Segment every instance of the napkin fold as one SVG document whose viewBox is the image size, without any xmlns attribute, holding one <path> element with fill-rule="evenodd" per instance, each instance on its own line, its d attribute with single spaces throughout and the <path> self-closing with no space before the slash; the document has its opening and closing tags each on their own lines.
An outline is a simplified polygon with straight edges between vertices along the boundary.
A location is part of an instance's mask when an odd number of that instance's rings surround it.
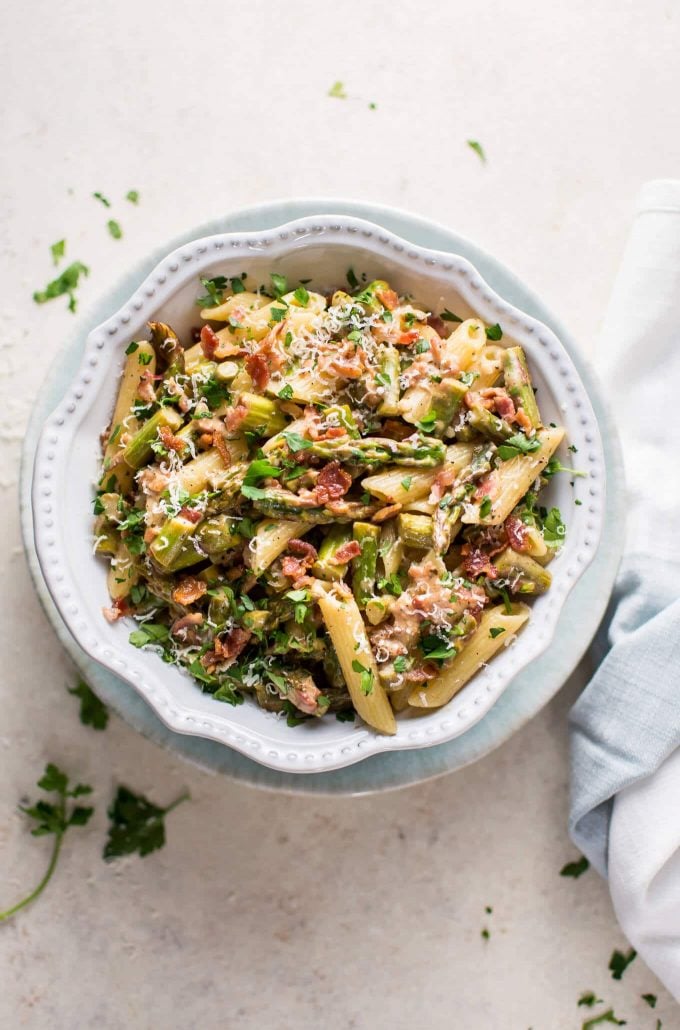
<svg viewBox="0 0 680 1030">
<path fill-rule="evenodd" d="M 645 184 L 638 199 L 637 211 L 601 335 L 597 361 L 621 434 L 627 483 L 627 525 L 605 526 L 604 533 L 626 533 L 624 557 L 608 613 L 594 650 L 604 659 L 571 712 L 572 793 L 570 829 L 574 842 L 609 883 L 614 908 L 625 935 L 676 998 L 680 1001 L 680 181 L 660 180 Z"/>
</svg>

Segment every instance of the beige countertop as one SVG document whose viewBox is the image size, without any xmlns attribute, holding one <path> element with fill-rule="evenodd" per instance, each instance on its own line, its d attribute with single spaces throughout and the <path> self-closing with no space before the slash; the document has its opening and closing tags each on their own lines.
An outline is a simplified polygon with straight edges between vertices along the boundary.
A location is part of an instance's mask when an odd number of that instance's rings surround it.
<svg viewBox="0 0 680 1030">
<path fill-rule="evenodd" d="M 31 402 L 73 319 L 62 299 L 38 309 L 30 296 L 53 276 L 48 245 L 65 236 L 68 256 L 88 263 L 92 273 L 80 291 L 82 310 L 129 266 L 174 234 L 217 213 L 274 197 L 322 195 L 381 201 L 437 219 L 479 242 L 535 287 L 591 354 L 641 182 L 679 173 L 680 143 L 673 107 L 680 88 L 680 11 L 670 0 L 629 3 L 461 3 L 306 2 L 193 5 L 123 0 L 106 8 L 78 1 L 12 3 L 1 14 L 0 71 L 3 92 L 0 230 L 2 255 L 0 473 L 3 496 L 0 716 L 0 902 L 11 903 L 42 876 L 49 844 L 31 837 L 15 803 L 33 790 L 45 762 L 52 759 L 97 788 L 91 825 L 67 838 L 58 871 L 44 896 L 0 930 L 0 1026 L 76 1030 L 379 1028 L 455 1030 L 572 1030 L 593 1013 L 576 1005 L 581 992 L 593 989 L 631 1030 L 680 1027 L 672 1001 L 639 958 L 617 983 L 606 970 L 611 951 L 624 946 L 604 884 L 591 869 L 577 881 L 559 877 L 561 865 L 576 855 L 566 833 L 568 799 L 567 712 L 583 680 L 578 674 L 537 718 L 486 760 L 447 778 L 394 794 L 356 799 L 290 798 L 260 793 L 196 770 L 145 741 L 114 717 L 104 734 L 81 726 L 65 687 L 74 676 L 34 596 L 22 551 L 16 503 L 19 450 Z M 101 859 L 107 801 L 120 781 L 165 802 L 186 786 L 193 798 L 168 818 L 168 845 L 156 855 L 106 866 Z M 121 221 L 123 240 L 112 240 L 105 229 L 109 216 Z M 489 158 L 484 166 L 465 141 L 479 139 Z M 335 79 L 345 83 L 347 100 L 326 96 Z M 97 189 L 116 202 L 109 213 L 90 195 Z M 122 199 L 131 187 L 142 194 L 138 208 Z M 647 991 L 660 996 L 654 1012 L 639 997 Z"/>
</svg>

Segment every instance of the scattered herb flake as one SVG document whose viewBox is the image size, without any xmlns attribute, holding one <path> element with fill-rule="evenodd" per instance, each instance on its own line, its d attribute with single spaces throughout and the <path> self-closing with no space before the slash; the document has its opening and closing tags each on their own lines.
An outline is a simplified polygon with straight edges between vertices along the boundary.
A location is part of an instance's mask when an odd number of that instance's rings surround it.
<svg viewBox="0 0 680 1030">
<path fill-rule="evenodd" d="M 590 865 L 589 861 L 584 855 L 579 860 L 565 864 L 561 870 L 559 875 L 565 877 L 570 877 L 576 879 L 586 872 Z"/>
<path fill-rule="evenodd" d="M 363 694 L 367 696 L 373 691 L 373 672 L 357 660 L 355 658 L 352 662 L 352 670 L 360 674 L 360 688 Z"/>
<path fill-rule="evenodd" d="M 112 203 L 100 192 L 94 192 L 93 197 L 101 202 L 105 207 L 110 208 Z"/>
<path fill-rule="evenodd" d="M 293 397 L 293 390 L 290 384 L 285 384 L 282 388 L 278 393 L 278 398 L 285 400 L 291 400 Z"/>
<path fill-rule="evenodd" d="M 298 434 L 292 431 L 284 432 L 282 434 L 290 451 L 294 453 L 312 447 L 312 442 Z"/>
<path fill-rule="evenodd" d="M 110 234 L 114 239 L 122 239 L 123 233 L 119 223 L 115 220 L 111 219 L 107 223 L 107 227 Z"/>
<path fill-rule="evenodd" d="M 79 715 L 81 723 L 92 726 L 93 729 L 101 731 L 106 729 L 109 718 L 108 708 L 98 698 L 85 681 L 81 679 L 74 688 L 68 688 L 68 692 L 80 699 Z"/>
<path fill-rule="evenodd" d="M 481 931 L 481 937 L 487 942 L 490 938 L 490 931 L 485 926 Z"/>
<path fill-rule="evenodd" d="M 656 995 L 649 993 L 647 993 L 640 996 L 651 1008 L 655 1008 L 658 1000 Z"/>
<path fill-rule="evenodd" d="M 443 321 L 455 323 L 462 323 L 463 319 L 462 319 L 457 315 L 452 312 L 447 308 L 446 308 L 440 313 L 440 317 Z"/>
<path fill-rule="evenodd" d="M 287 278 L 281 274 L 272 273 L 270 277 L 275 296 L 278 299 L 287 292 L 288 288 Z"/>
<path fill-rule="evenodd" d="M 491 513 L 492 503 L 490 497 L 487 496 L 482 499 L 479 509 L 479 514 L 480 518 L 485 518 Z"/>
<path fill-rule="evenodd" d="M 137 351 L 139 346 L 138 342 L 132 341 L 128 346 L 125 351 L 125 355 L 130 355 L 136 351 Z"/>
<path fill-rule="evenodd" d="M 336 712 L 336 719 L 341 722 L 355 722 L 355 712 L 351 709 L 342 711 Z"/>
<path fill-rule="evenodd" d="M 276 323 L 281 322 L 285 318 L 286 314 L 286 309 L 273 307 L 271 310 L 271 320 Z"/>
<path fill-rule="evenodd" d="M 89 268 L 77 260 L 70 265 L 54 280 L 48 284 L 44 291 L 37 291 L 33 293 L 33 298 L 36 303 L 41 304 L 62 295 L 68 295 L 69 299 L 68 309 L 75 314 L 76 308 L 76 300 L 74 291 L 78 286 L 81 275 L 85 277 L 89 275 Z"/>
<path fill-rule="evenodd" d="M 182 802 L 189 799 L 188 791 L 182 794 L 166 808 L 162 808 L 152 803 L 143 794 L 137 794 L 121 784 L 108 811 L 110 822 L 107 841 L 103 853 L 103 858 L 108 861 L 121 856 L 136 853 L 143 857 L 165 845 L 165 816 Z"/>
<path fill-rule="evenodd" d="M 69 777 L 53 763 L 49 763 L 37 785 L 44 792 L 58 794 L 56 802 L 41 800 L 30 806 L 19 806 L 21 811 L 36 822 L 31 832 L 33 836 L 54 835 L 54 842 L 51 855 L 46 872 L 36 888 L 21 900 L 0 914 L 0 922 L 8 919 L 37 898 L 49 883 L 57 864 L 65 834 L 71 826 L 85 826 L 95 809 L 78 805 L 69 805 L 68 800 L 92 793 L 92 788 L 88 785 L 78 783 L 73 788 L 69 788 Z"/>
<path fill-rule="evenodd" d="M 65 256 L 66 244 L 65 238 L 51 245 L 50 249 L 54 265 L 57 266 L 62 258 Z"/>
<path fill-rule="evenodd" d="M 341 99 L 347 99 L 347 94 L 343 82 L 339 80 L 334 82 L 327 94 L 330 97 Z"/>
<path fill-rule="evenodd" d="M 496 342 L 501 340 L 503 336 L 503 332 L 502 329 L 498 323 L 494 324 L 494 325 L 486 327 L 485 331 L 487 339 Z"/>
<path fill-rule="evenodd" d="M 352 267 L 347 269 L 346 275 L 347 281 L 351 290 L 356 290 L 359 286 L 359 282 L 354 271 Z"/>
<path fill-rule="evenodd" d="M 477 154 L 482 163 L 486 163 L 486 157 L 485 152 L 481 144 L 477 140 L 469 139 L 466 142 L 468 146 Z"/>
<path fill-rule="evenodd" d="M 294 298 L 299 305 L 306 308 L 308 306 L 310 297 L 306 287 L 302 285 L 297 288 L 294 292 Z"/>
<path fill-rule="evenodd" d="M 490 638 L 494 639 L 505 632 L 505 627 L 491 627 L 489 632 Z"/>
<path fill-rule="evenodd" d="M 624 973 L 628 966 L 633 962 L 636 957 L 637 953 L 635 949 L 631 948 L 625 954 L 619 950 L 615 950 L 612 954 L 608 968 L 612 974 L 612 978 L 616 980 L 621 980 Z"/>
<path fill-rule="evenodd" d="M 139 203 L 140 193 L 136 190 L 129 190 L 126 195 L 126 200 L 133 204 L 137 205 Z"/>
<path fill-rule="evenodd" d="M 582 1026 L 582 1030 L 592 1030 L 593 1027 L 604 1023 L 608 1023 L 620 1026 L 622 1025 L 626 1025 L 626 1020 L 618 1020 L 611 1008 L 606 1011 L 583 1022 Z"/>
<path fill-rule="evenodd" d="M 598 1004 L 603 1003 L 603 999 L 598 998 L 594 992 L 590 991 L 587 991 L 582 993 L 577 1003 L 578 1006 L 583 1006 L 591 1008 Z"/>
</svg>

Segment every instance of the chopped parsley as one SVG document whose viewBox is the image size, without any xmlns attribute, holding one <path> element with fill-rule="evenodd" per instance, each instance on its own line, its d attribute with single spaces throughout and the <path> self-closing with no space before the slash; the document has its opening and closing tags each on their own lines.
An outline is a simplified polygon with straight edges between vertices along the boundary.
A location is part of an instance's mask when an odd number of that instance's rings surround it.
<svg viewBox="0 0 680 1030">
<path fill-rule="evenodd" d="M 489 632 L 490 638 L 494 639 L 505 632 L 505 627 L 491 627 Z"/>
<path fill-rule="evenodd" d="M 352 670 L 360 674 L 360 688 L 363 694 L 367 696 L 371 694 L 373 690 L 373 672 L 360 663 L 357 659 L 352 660 Z"/>
<path fill-rule="evenodd" d="M 416 341 L 414 348 L 415 354 L 422 354 L 428 352 L 430 349 L 430 343 L 425 339 L 421 338 Z"/>
<path fill-rule="evenodd" d="M 271 320 L 276 323 L 281 322 L 285 318 L 286 314 L 286 308 L 281 308 L 271 307 Z"/>
<path fill-rule="evenodd" d="M 609 962 L 608 968 L 612 974 L 612 978 L 616 980 L 621 980 L 624 972 L 637 956 L 636 949 L 630 948 L 625 954 L 617 949 L 613 952 Z"/>
<path fill-rule="evenodd" d="M 111 203 L 102 193 L 97 191 L 98 192 L 94 192 L 92 196 L 99 201 L 106 207 L 109 208 L 111 207 Z"/>
<path fill-rule="evenodd" d="M 138 342 L 132 341 L 125 350 L 125 354 L 128 356 L 137 351 L 139 346 Z"/>
<path fill-rule="evenodd" d="M 20 811 L 36 822 L 31 832 L 33 836 L 54 835 L 54 840 L 50 860 L 45 874 L 37 886 L 25 897 L 17 903 L 0 913 L 0 922 L 6 920 L 28 905 L 40 895 L 51 879 L 59 858 L 64 836 L 70 827 L 86 825 L 95 809 L 71 804 L 70 800 L 91 793 L 92 789 L 89 785 L 78 783 L 72 789 L 69 785 L 69 777 L 53 763 L 48 763 L 37 785 L 44 792 L 57 795 L 56 801 L 47 801 L 42 799 L 29 806 L 19 805 Z"/>
<path fill-rule="evenodd" d="M 305 286 L 299 286 L 294 292 L 294 298 L 299 305 L 306 308 L 308 306 L 310 297 L 308 292 Z"/>
<path fill-rule="evenodd" d="M 288 291 L 288 285 L 287 279 L 285 276 L 271 272 L 270 277 L 275 297 L 279 299 Z"/>
<path fill-rule="evenodd" d="M 463 319 L 451 311 L 447 307 L 439 314 L 441 319 L 446 322 L 458 323 L 462 323 Z"/>
<path fill-rule="evenodd" d="M 497 453 L 501 460 L 506 461 L 519 455 L 532 453 L 540 449 L 541 443 L 537 437 L 527 437 L 522 433 L 517 433 L 509 438 L 497 448 Z"/>
<path fill-rule="evenodd" d="M 50 249 L 54 265 L 57 266 L 62 258 L 65 256 L 66 242 L 64 238 L 51 245 Z"/>
<path fill-rule="evenodd" d="M 67 688 L 69 693 L 80 699 L 79 717 L 82 724 L 91 726 L 95 730 L 103 731 L 107 726 L 109 718 L 109 713 L 107 708 L 94 693 L 85 681 L 81 679 L 74 688 Z"/>
<path fill-rule="evenodd" d="M 114 239 L 122 239 L 123 233 L 119 223 L 115 220 L 111 219 L 107 223 L 107 227 L 110 234 Z"/>
<path fill-rule="evenodd" d="M 566 535 L 566 527 L 562 519 L 561 514 L 558 508 L 552 507 L 543 517 L 543 534 L 544 540 L 548 543 L 562 543 Z"/>
<path fill-rule="evenodd" d="M 626 1021 L 617 1019 L 611 1007 L 610 1009 L 583 1022 L 582 1026 L 582 1030 L 592 1030 L 593 1027 L 606 1023 L 617 1025 L 617 1026 L 626 1025 Z"/>
<path fill-rule="evenodd" d="M 330 97 L 340 99 L 347 99 L 347 94 L 343 82 L 339 80 L 334 82 L 328 91 L 327 95 Z"/>
<path fill-rule="evenodd" d="M 347 281 L 351 290 L 354 290 L 358 288 L 360 284 L 352 267 L 347 269 L 346 275 Z"/>
<path fill-rule="evenodd" d="M 572 469 L 561 464 L 560 460 L 556 457 L 552 457 L 548 462 L 542 473 L 543 476 L 547 478 L 551 478 L 556 474 L 562 472 L 568 473 L 576 477 L 584 478 L 588 475 L 586 472 Z"/>
<path fill-rule="evenodd" d="M 410 491 L 413 479 L 413 475 L 410 475 L 401 480 L 401 485 L 405 491 Z"/>
<path fill-rule="evenodd" d="M 241 493 L 247 498 L 253 500 L 260 500 L 266 497 L 266 491 L 256 485 L 263 479 L 271 477 L 277 477 L 281 474 L 281 470 L 277 467 L 273 465 L 266 459 L 257 459 L 251 462 L 245 475 L 243 484 L 241 487 Z"/>
<path fill-rule="evenodd" d="M 488 941 L 490 938 L 490 931 L 485 926 L 481 931 L 481 936 L 483 940 Z"/>
<path fill-rule="evenodd" d="M 487 326 L 485 330 L 487 339 L 495 342 L 501 340 L 503 336 L 503 332 L 499 324 L 497 323 L 493 325 L 488 327 Z"/>
<path fill-rule="evenodd" d="M 347 709 L 347 710 L 336 712 L 336 719 L 340 722 L 355 722 L 355 712 L 351 709 Z"/>
<path fill-rule="evenodd" d="M 583 1006 L 591 1008 L 595 1005 L 603 1003 L 603 999 L 597 998 L 596 994 L 590 990 L 582 993 L 577 1003 L 578 1007 Z"/>
<path fill-rule="evenodd" d="M 655 1008 L 658 1000 L 656 995 L 650 993 L 646 993 L 641 995 L 642 1000 L 644 1000 L 651 1008 Z"/>
<path fill-rule="evenodd" d="M 476 140 L 472 139 L 468 139 L 466 142 L 469 148 L 473 150 L 478 156 L 482 163 L 486 163 L 486 157 L 485 152 L 481 144 Z"/>
<path fill-rule="evenodd" d="M 136 190 L 129 190 L 126 195 L 126 200 L 133 204 L 137 205 L 139 203 L 140 193 Z"/>
<path fill-rule="evenodd" d="M 492 504 L 491 499 L 487 496 L 482 499 L 480 504 L 479 511 L 479 515 L 482 519 L 486 517 L 491 513 Z"/>
<path fill-rule="evenodd" d="M 301 450 L 311 448 L 313 442 L 292 431 L 284 431 L 283 436 L 290 451 L 295 453 Z"/>
<path fill-rule="evenodd" d="M 206 294 L 196 300 L 196 304 L 201 307 L 217 307 L 221 305 L 223 301 L 223 293 L 228 288 L 229 280 L 223 276 L 218 276 L 213 278 L 205 278 L 201 277 L 200 281 L 202 286 L 206 290 Z"/>
<path fill-rule="evenodd" d="M 184 801 L 189 799 L 189 795 L 186 791 L 164 809 L 150 802 L 143 794 L 137 794 L 121 784 L 108 811 L 109 820 L 108 837 L 103 853 L 103 858 L 107 861 L 126 855 L 137 853 L 142 857 L 164 846 L 166 840 L 164 819 L 166 815 Z"/>
<path fill-rule="evenodd" d="M 430 410 L 421 421 L 415 423 L 416 425 L 423 433 L 428 434 L 432 432 L 437 422 L 437 416 L 435 410 Z"/>
<path fill-rule="evenodd" d="M 148 353 L 143 353 L 139 355 L 138 361 L 140 365 L 144 366 L 148 366 L 151 362 L 152 358 L 152 354 Z"/>
<path fill-rule="evenodd" d="M 278 397 L 283 400 L 291 400 L 293 397 L 293 390 L 290 384 L 285 384 L 282 388 L 278 393 Z"/>
<path fill-rule="evenodd" d="M 141 648 L 150 644 L 160 644 L 169 638 L 169 629 L 164 625 L 145 622 L 137 629 L 131 632 L 129 636 L 129 643 L 138 648 Z"/>
<path fill-rule="evenodd" d="M 68 308 L 74 314 L 76 310 L 76 304 L 75 291 L 78 286 L 81 275 L 85 277 L 89 276 L 89 268 L 77 260 L 70 265 L 54 280 L 47 285 L 44 291 L 37 291 L 33 293 L 33 298 L 36 303 L 41 304 L 62 295 L 68 295 L 69 299 Z"/>
<path fill-rule="evenodd" d="M 559 875 L 565 877 L 570 877 L 576 879 L 589 869 L 590 864 L 588 860 L 585 856 L 581 856 L 577 861 L 567 863 L 562 868 Z"/>
</svg>

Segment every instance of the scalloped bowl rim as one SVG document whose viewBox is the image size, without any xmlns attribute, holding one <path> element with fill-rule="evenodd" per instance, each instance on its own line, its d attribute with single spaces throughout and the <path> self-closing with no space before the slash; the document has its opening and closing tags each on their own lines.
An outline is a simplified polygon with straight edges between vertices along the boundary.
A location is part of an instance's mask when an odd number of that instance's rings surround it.
<svg viewBox="0 0 680 1030">
<path fill-rule="evenodd" d="M 372 222 L 352 216 L 327 214 L 297 218 L 269 230 L 219 233 L 180 246 L 164 257 L 125 304 L 88 334 L 82 360 L 69 390 L 45 424 L 38 443 L 32 483 L 32 502 L 36 553 L 50 594 L 73 638 L 87 654 L 125 680 L 145 699 L 165 724 L 175 732 L 204 737 L 226 744 L 266 766 L 286 772 L 315 773 L 341 768 L 380 752 L 428 747 L 450 741 L 478 722 L 507 688 L 516 674 L 550 646 L 566 596 L 595 556 L 604 520 L 605 464 L 598 423 L 586 391 L 568 353 L 550 328 L 502 299 L 466 257 L 416 245 Z M 485 322 L 500 321 L 511 327 L 508 334 L 528 349 L 530 360 L 555 362 L 554 378 L 569 399 L 565 414 L 573 408 L 573 423 L 565 417 L 570 439 L 579 438 L 588 463 L 587 498 L 575 513 L 550 592 L 537 600 L 544 604 L 539 620 L 533 614 L 525 631 L 484 669 L 445 707 L 412 719 L 398 719 L 398 733 L 392 737 L 379 736 L 363 725 L 339 724 L 337 740 L 298 739 L 288 727 L 282 744 L 279 719 L 252 705 L 262 717 L 260 727 L 239 724 L 236 709 L 210 700 L 214 712 L 206 713 L 203 694 L 196 689 L 196 705 L 179 699 L 171 681 L 178 672 L 154 658 L 157 670 L 128 644 L 118 648 L 111 638 L 109 624 L 84 605 L 68 553 L 72 544 L 63 518 L 63 469 L 77 430 L 76 413 L 88 410 L 88 398 L 121 356 L 114 346 L 104 355 L 106 344 L 132 331 L 131 323 L 143 324 L 164 303 L 205 268 L 233 257 L 242 259 L 245 251 L 283 257 L 299 242 L 310 238 L 342 243 L 375 258 L 382 255 L 406 269 L 410 263 L 426 278 L 444 274 L 452 279 L 450 285 Z"/>
</svg>

